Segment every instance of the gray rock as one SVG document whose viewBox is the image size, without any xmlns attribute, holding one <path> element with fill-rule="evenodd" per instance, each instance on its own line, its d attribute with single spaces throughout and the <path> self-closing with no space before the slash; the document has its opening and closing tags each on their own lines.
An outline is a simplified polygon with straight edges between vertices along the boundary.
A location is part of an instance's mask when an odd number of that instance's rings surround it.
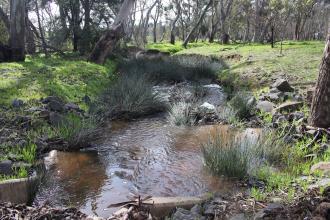
<svg viewBox="0 0 330 220">
<path fill-rule="evenodd" d="M 10 160 L 4 160 L 0 162 L 0 174 L 3 175 L 12 175 L 13 173 L 13 168 L 12 170 L 13 162 Z"/>
<path fill-rule="evenodd" d="M 320 180 L 316 182 L 316 183 L 309 186 L 308 189 L 313 189 L 323 187 L 329 186 L 330 184 L 330 178 L 324 178 Z"/>
<path fill-rule="evenodd" d="M 305 117 L 305 114 L 302 112 L 294 112 L 290 114 L 289 115 L 288 117 L 289 121 L 297 121 Z"/>
<path fill-rule="evenodd" d="M 12 102 L 12 106 L 15 108 L 19 108 L 23 106 L 24 104 L 24 102 L 22 100 L 18 99 L 14 99 Z"/>
<path fill-rule="evenodd" d="M 230 220 L 244 220 L 249 219 L 244 215 L 246 214 L 241 213 L 240 214 L 236 214 L 233 216 L 228 219 Z"/>
<path fill-rule="evenodd" d="M 321 171 L 327 174 L 330 174 L 330 162 L 321 162 L 314 164 L 311 168 L 311 172 L 313 173 L 317 171 Z"/>
<path fill-rule="evenodd" d="M 269 96 L 270 101 L 275 102 L 281 101 L 280 100 L 281 98 L 280 97 L 281 93 L 270 93 Z"/>
<path fill-rule="evenodd" d="M 73 103 L 67 103 L 64 105 L 64 109 L 68 111 L 72 110 L 80 112 L 81 110 L 79 106 Z"/>
<path fill-rule="evenodd" d="M 62 124 L 64 121 L 64 117 L 60 114 L 56 112 L 51 112 L 49 115 L 49 123 L 54 126 L 58 126 Z"/>
<path fill-rule="evenodd" d="M 192 213 L 191 211 L 180 208 L 178 208 L 174 214 L 173 213 L 172 219 L 179 220 L 205 220 L 205 217 L 201 216 L 200 214 Z"/>
<path fill-rule="evenodd" d="M 203 208 L 205 208 L 204 215 L 210 216 L 214 216 L 216 214 L 217 210 L 217 205 L 212 204 L 208 204 Z"/>
<path fill-rule="evenodd" d="M 58 101 L 53 100 L 51 101 L 47 104 L 48 109 L 52 111 L 62 112 L 64 110 L 64 106 L 63 103 Z"/>
<path fill-rule="evenodd" d="M 199 204 L 197 204 L 193 206 L 190 211 L 195 214 L 201 215 L 202 213 L 202 206 Z"/>
<path fill-rule="evenodd" d="M 247 106 L 251 108 L 256 105 L 257 101 L 255 97 L 254 96 L 252 97 L 249 99 L 248 98 L 247 105 Z"/>
<path fill-rule="evenodd" d="M 61 102 L 63 101 L 58 97 L 56 96 L 49 96 L 45 98 L 40 101 L 44 104 L 47 104 L 52 101 Z"/>
<path fill-rule="evenodd" d="M 261 111 L 270 113 L 271 112 L 272 112 L 275 106 L 275 104 L 271 102 L 267 101 L 259 101 L 257 104 L 256 108 Z"/>
<path fill-rule="evenodd" d="M 204 102 L 203 104 L 199 106 L 198 111 L 202 114 L 216 113 L 216 109 L 215 106 L 207 102 Z"/>
<path fill-rule="evenodd" d="M 267 205 L 267 207 L 261 210 L 255 215 L 254 220 L 261 220 L 266 218 L 269 219 L 275 219 L 271 217 L 273 217 L 277 215 L 280 211 L 284 209 L 284 206 L 282 204 L 278 203 L 271 203 Z"/>
<path fill-rule="evenodd" d="M 284 92 L 293 92 L 294 90 L 291 86 L 287 80 L 283 79 L 277 79 L 275 83 L 271 86 L 274 88 L 277 88 L 279 91 Z"/>
</svg>

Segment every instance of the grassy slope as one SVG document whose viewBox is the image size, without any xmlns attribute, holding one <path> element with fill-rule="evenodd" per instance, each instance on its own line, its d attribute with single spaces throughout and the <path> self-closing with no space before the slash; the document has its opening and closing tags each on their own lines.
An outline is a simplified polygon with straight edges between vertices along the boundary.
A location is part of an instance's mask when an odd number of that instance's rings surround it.
<svg viewBox="0 0 330 220">
<path fill-rule="evenodd" d="M 231 45 L 209 44 L 204 46 L 191 48 L 179 51 L 177 54 L 201 54 L 222 57 L 230 66 L 231 73 L 237 73 L 242 76 L 246 75 L 255 79 L 262 80 L 266 80 L 271 78 L 275 78 L 279 75 L 283 75 L 289 78 L 292 83 L 298 83 L 314 81 L 316 80 L 324 46 L 324 42 L 314 41 L 316 42 L 284 42 L 283 47 L 283 56 L 280 56 L 280 45 L 278 42 L 275 48 L 271 48 L 270 45 L 250 44 L 235 44 Z M 232 55 L 237 55 L 233 58 L 231 58 Z"/>
<path fill-rule="evenodd" d="M 72 58 L 60 58 L 55 56 L 50 59 L 39 57 L 28 57 L 25 62 L 0 63 L 0 106 L 3 105 L 7 106 L 11 104 L 12 100 L 16 98 L 23 99 L 24 101 L 28 101 L 51 95 L 59 96 L 67 101 L 74 102 L 78 104 L 82 104 L 82 97 L 87 95 L 93 98 L 103 89 L 112 78 L 111 72 L 114 67 L 113 63 L 103 66 Z"/>
</svg>

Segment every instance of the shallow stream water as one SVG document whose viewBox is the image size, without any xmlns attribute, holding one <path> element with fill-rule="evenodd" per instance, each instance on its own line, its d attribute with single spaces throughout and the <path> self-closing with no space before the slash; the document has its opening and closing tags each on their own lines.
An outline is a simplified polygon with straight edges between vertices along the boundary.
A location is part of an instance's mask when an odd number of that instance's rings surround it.
<svg viewBox="0 0 330 220">
<path fill-rule="evenodd" d="M 230 132 L 230 128 L 222 126 L 176 127 L 169 125 L 164 117 L 158 115 L 157 117 L 147 118 L 128 123 L 124 122 L 112 122 L 107 130 L 104 140 L 94 149 L 90 149 L 85 152 L 51 152 L 45 162 L 49 169 L 36 196 L 34 203 L 39 204 L 47 203 L 51 205 L 60 207 L 75 206 L 85 213 L 106 217 L 115 210 L 107 209 L 108 205 L 119 202 L 127 201 L 131 194 L 159 196 L 194 196 L 209 192 L 233 190 L 233 183 L 214 176 L 203 166 L 203 159 L 200 147 L 200 143 L 207 140 L 210 134 L 216 132 Z M 258 132 L 253 130 L 249 130 L 245 132 L 248 136 L 256 136 Z"/>
</svg>

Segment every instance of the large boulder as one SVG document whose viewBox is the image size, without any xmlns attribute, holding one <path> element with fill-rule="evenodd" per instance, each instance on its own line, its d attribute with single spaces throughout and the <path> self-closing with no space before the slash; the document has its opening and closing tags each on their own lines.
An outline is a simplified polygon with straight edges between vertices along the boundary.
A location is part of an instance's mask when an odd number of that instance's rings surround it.
<svg viewBox="0 0 330 220">
<path fill-rule="evenodd" d="M 277 88 L 279 91 L 284 92 L 293 92 L 294 90 L 294 88 L 292 88 L 288 81 L 284 79 L 280 79 L 282 78 L 278 79 L 277 79 L 275 83 L 271 86 L 274 88 Z"/>
<path fill-rule="evenodd" d="M 271 113 L 273 110 L 275 106 L 275 104 L 271 102 L 267 101 L 259 101 L 256 106 L 257 109 L 263 112 Z"/>
</svg>

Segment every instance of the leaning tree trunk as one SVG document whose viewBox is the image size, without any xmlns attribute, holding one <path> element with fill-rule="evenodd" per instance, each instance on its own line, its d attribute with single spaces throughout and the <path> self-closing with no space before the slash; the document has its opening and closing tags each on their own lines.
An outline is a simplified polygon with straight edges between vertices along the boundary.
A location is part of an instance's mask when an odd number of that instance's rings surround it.
<svg viewBox="0 0 330 220">
<path fill-rule="evenodd" d="M 213 0 L 210 0 L 209 2 L 202 13 L 199 19 L 186 38 L 183 43 L 183 47 L 185 47 L 186 48 L 188 43 L 190 39 L 193 35 L 196 30 L 202 21 L 208 9 L 211 5 Z"/>
<path fill-rule="evenodd" d="M 310 122 L 312 126 L 324 128 L 330 128 L 330 33 L 329 33 L 324 53 L 319 72 L 319 75 L 312 103 L 311 113 L 310 118 Z"/>
<path fill-rule="evenodd" d="M 10 38 L 9 43 L 10 41 L 11 55 L 11 60 L 14 61 L 24 61 L 25 59 L 25 0 L 11 0 L 10 3 Z"/>
<path fill-rule="evenodd" d="M 96 63 L 103 64 L 108 56 L 114 49 L 117 44 L 120 40 L 122 38 L 125 36 L 124 25 L 126 20 L 130 13 L 130 12 L 134 5 L 135 0 L 125 0 L 122 5 L 118 15 L 117 16 L 112 27 L 106 33 L 102 35 L 98 42 L 96 44 L 91 54 L 90 53 L 89 61 L 95 62 Z"/>
</svg>

